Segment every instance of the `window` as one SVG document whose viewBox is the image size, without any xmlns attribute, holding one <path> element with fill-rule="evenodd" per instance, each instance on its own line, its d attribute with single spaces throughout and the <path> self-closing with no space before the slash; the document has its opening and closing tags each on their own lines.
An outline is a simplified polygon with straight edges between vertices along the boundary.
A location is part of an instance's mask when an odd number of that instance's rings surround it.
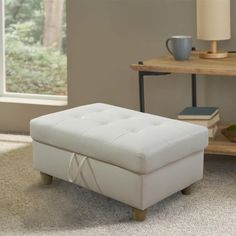
<svg viewBox="0 0 236 236">
<path fill-rule="evenodd" d="M 65 99 L 67 95 L 67 72 L 66 39 L 66 27 L 65 0 L 0 0 L 1 5 L 0 20 L 0 81 L 0 95 L 5 96 L 36 98 L 42 98 Z"/>
</svg>

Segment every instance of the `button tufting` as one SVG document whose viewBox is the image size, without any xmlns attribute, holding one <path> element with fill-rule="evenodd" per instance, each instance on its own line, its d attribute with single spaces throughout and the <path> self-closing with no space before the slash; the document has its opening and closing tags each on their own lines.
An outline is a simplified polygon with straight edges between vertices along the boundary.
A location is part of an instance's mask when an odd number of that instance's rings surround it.
<svg viewBox="0 0 236 236">
<path fill-rule="evenodd" d="M 132 129 L 127 129 L 128 132 L 133 133 L 138 133 L 139 131 L 140 130 Z"/>
<path fill-rule="evenodd" d="M 97 109 L 99 110 L 95 110 L 95 112 L 100 113 L 100 112 L 104 112 L 106 110 L 102 109 Z"/>
<path fill-rule="evenodd" d="M 167 124 L 163 123 L 161 123 L 159 124 L 160 128 L 161 126 L 165 126 Z"/>
<path fill-rule="evenodd" d="M 102 121 L 98 123 L 101 125 L 108 125 L 109 123 L 110 122 Z"/>
<path fill-rule="evenodd" d="M 121 117 L 121 119 L 129 119 L 133 117 L 130 116 L 125 116 Z"/>
<path fill-rule="evenodd" d="M 81 115 L 75 115 L 71 117 L 75 119 L 80 119 L 81 117 Z"/>
</svg>

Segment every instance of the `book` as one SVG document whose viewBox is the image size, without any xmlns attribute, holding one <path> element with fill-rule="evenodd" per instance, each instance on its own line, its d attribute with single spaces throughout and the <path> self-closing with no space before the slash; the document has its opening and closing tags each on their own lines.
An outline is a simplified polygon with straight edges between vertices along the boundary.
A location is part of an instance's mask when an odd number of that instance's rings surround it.
<svg viewBox="0 0 236 236">
<path fill-rule="evenodd" d="M 218 112 L 219 114 L 219 108 L 217 107 L 186 107 L 185 109 L 178 114 L 178 119 L 194 119 L 194 120 L 198 119 L 202 119 L 207 120 L 205 119 L 210 119 L 216 115 Z"/>
<path fill-rule="evenodd" d="M 218 125 L 215 125 L 209 128 L 208 129 L 208 136 L 211 138 L 213 138 L 217 132 L 218 130 Z"/>
<path fill-rule="evenodd" d="M 183 119 L 183 121 L 195 124 L 200 125 L 207 127 L 211 127 L 216 124 L 220 121 L 220 116 L 218 112 L 215 116 L 210 119 L 188 119 L 190 120 L 186 119 Z M 180 120 L 182 120 L 181 118 Z"/>
</svg>

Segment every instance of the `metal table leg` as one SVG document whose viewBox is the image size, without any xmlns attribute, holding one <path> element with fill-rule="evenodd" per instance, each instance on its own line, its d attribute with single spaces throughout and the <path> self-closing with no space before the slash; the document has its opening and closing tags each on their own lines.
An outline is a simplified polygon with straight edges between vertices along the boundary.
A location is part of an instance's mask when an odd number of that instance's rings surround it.
<svg viewBox="0 0 236 236">
<path fill-rule="evenodd" d="M 197 87 L 196 74 L 192 74 L 192 106 L 195 107 L 197 106 Z"/>
<path fill-rule="evenodd" d="M 168 75 L 172 73 L 164 72 L 157 72 L 143 71 L 139 71 L 139 92 L 140 110 L 141 112 L 145 112 L 145 104 L 144 87 L 144 77 L 147 76 L 155 76 Z M 192 85 L 192 105 L 193 107 L 197 107 L 197 85 L 196 74 L 192 74 L 192 81 L 191 79 Z M 143 65 L 143 62 L 141 61 L 139 61 L 138 64 Z M 193 46 L 192 50 L 195 51 L 195 49 Z"/>
<path fill-rule="evenodd" d="M 169 75 L 170 73 L 163 72 L 159 72 L 143 71 L 139 71 L 139 96 L 140 106 L 140 110 L 141 112 L 145 112 L 145 104 L 144 87 L 144 77 L 147 76 L 156 76 Z M 143 65 L 143 62 L 141 61 L 139 61 L 138 64 Z"/>
<path fill-rule="evenodd" d="M 145 106 L 144 91 L 144 76 L 142 72 L 139 72 L 139 92 L 140 106 L 140 110 L 141 112 L 145 112 Z"/>
<path fill-rule="evenodd" d="M 192 106 L 195 107 L 197 106 L 197 87 L 196 74 L 192 74 Z M 194 47 L 192 47 L 192 51 L 196 51 L 196 48 Z"/>
</svg>

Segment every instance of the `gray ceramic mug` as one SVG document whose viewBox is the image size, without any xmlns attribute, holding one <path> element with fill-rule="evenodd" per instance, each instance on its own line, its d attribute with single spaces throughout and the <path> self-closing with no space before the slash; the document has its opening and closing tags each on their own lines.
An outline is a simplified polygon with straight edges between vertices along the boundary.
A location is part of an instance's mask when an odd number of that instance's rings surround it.
<svg viewBox="0 0 236 236">
<path fill-rule="evenodd" d="M 175 60 L 188 60 L 190 56 L 192 48 L 192 37 L 190 36 L 172 36 L 171 38 L 167 39 L 166 44 L 167 49 L 170 53 L 170 54 L 174 56 Z"/>
</svg>

